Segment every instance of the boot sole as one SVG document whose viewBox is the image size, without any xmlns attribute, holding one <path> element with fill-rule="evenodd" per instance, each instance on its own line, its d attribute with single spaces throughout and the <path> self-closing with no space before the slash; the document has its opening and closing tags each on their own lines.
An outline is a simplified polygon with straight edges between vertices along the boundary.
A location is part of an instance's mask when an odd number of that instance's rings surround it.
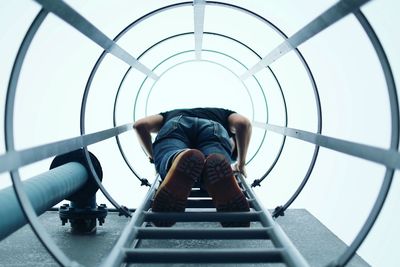
<svg viewBox="0 0 400 267">
<path fill-rule="evenodd" d="M 175 159 L 166 177 L 158 189 L 152 204 L 152 211 L 157 212 L 184 212 L 187 203 L 187 199 L 195 182 L 201 175 L 205 161 L 204 156 L 200 151 L 192 149 L 183 152 Z M 163 227 L 169 227 L 176 223 L 173 221 L 155 221 L 153 222 L 156 226 Z"/>
<path fill-rule="evenodd" d="M 205 184 L 209 193 L 212 198 L 218 212 L 237 212 L 250 211 L 248 202 L 245 196 L 241 190 L 234 176 L 230 165 L 222 155 L 214 154 L 207 158 L 204 169 Z M 250 227 L 250 222 L 221 222 L 222 227 Z"/>
</svg>

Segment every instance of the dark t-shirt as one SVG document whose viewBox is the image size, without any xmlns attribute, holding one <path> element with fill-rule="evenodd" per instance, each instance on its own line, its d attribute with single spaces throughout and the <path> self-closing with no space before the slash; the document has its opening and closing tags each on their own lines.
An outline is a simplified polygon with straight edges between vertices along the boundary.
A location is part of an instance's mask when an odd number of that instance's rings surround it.
<svg viewBox="0 0 400 267">
<path fill-rule="evenodd" d="M 227 131 L 230 137 L 234 136 L 233 135 L 230 130 L 229 127 L 228 117 L 235 112 L 231 110 L 220 108 L 193 108 L 189 109 L 176 109 L 169 111 L 160 113 L 163 117 L 163 125 L 169 120 L 177 116 L 183 115 L 184 116 L 195 117 L 212 120 L 217 122 L 221 124 Z"/>
</svg>

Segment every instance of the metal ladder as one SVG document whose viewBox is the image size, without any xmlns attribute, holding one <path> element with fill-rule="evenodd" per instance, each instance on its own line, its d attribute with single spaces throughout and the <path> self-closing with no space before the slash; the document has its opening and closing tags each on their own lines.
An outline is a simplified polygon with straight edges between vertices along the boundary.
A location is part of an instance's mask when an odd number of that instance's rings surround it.
<svg viewBox="0 0 400 267">
<path fill-rule="evenodd" d="M 123 231 L 119 239 L 107 258 L 103 262 L 102 266 L 118 266 L 122 264 L 145 263 L 283 263 L 287 266 L 310 266 L 294 246 L 278 224 L 273 219 L 271 214 L 263 207 L 253 191 L 247 184 L 241 175 L 235 175 L 251 207 L 250 212 L 216 212 L 211 199 L 205 191 L 199 188 L 193 188 L 188 201 L 187 211 L 181 213 L 175 212 L 151 212 L 152 199 L 156 190 L 159 179 L 155 179 L 141 205 L 135 212 L 132 218 Z M 141 241 L 151 239 L 167 239 L 172 240 L 176 239 L 243 240 L 270 240 L 274 248 L 202 248 L 198 249 L 178 248 L 140 248 Z M 177 227 L 163 228 L 150 226 L 149 222 L 156 220 L 172 220 L 178 222 L 208 222 L 245 221 L 258 222 L 261 227 L 253 227 L 253 222 L 250 228 L 223 228 L 219 226 L 212 228 L 189 228 Z"/>
</svg>

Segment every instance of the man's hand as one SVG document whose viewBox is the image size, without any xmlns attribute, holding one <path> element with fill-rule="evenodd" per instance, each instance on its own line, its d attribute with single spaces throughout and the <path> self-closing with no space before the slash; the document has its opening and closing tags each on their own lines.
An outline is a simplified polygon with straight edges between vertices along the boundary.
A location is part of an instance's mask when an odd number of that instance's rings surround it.
<svg viewBox="0 0 400 267">
<path fill-rule="evenodd" d="M 243 165 L 238 163 L 236 163 L 232 165 L 232 168 L 233 172 L 238 172 L 242 174 L 246 179 L 247 177 L 247 172 L 246 172 L 244 164 Z"/>
<path fill-rule="evenodd" d="M 228 120 L 231 132 L 235 134 L 236 140 L 237 150 L 238 154 L 237 161 L 232 167 L 233 171 L 237 171 L 241 173 L 245 177 L 247 177 L 247 172 L 246 174 L 245 168 L 246 156 L 250 140 L 252 129 L 251 122 L 245 117 L 236 113 L 232 113 L 228 118 Z"/>
<path fill-rule="evenodd" d="M 153 159 L 152 142 L 151 133 L 156 132 L 158 132 L 163 122 L 163 118 L 161 115 L 157 114 L 158 115 L 153 115 L 140 119 L 139 120 L 135 122 L 133 127 L 136 133 L 140 143 L 145 152 L 149 158 L 151 163 L 151 159 Z"/>
</svg>

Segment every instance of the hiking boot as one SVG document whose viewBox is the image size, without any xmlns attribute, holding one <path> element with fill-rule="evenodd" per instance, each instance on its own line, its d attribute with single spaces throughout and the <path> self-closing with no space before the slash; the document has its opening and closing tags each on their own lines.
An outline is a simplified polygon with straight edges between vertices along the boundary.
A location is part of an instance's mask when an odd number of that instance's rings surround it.
<svg viewBox="0 0 400 267">
<path fill-rule="evenodd" d="M 207 157 L 203 172 L 204 176 L 204 184 L 209 194 L 212 198 L 215 206 L 218 212 L 238 212 L 249 211 L 249 205 L 234 176 L 230 165 L 222 154 L 212 154 Z M 250 222 L 221 222 L 222 227 L 250 227 Z"/>
<path fill-rule="evenodd" d="M 166 176 L 156 192 L 152 206 L 152 211 L 157 212 L 184 212 L 186 205 L 188 196 L 189 196 L 194 183 L 201 175 L 203 168 L 205 159 L 203 154 L 199 150 L 193 149 L 189 149 L 179 154 L 173 162 Z M 156 226 L 163 227 L 169 227 L 176 223 L 173 221 L 155 221 L 153 222 Z"/>
</svg>

